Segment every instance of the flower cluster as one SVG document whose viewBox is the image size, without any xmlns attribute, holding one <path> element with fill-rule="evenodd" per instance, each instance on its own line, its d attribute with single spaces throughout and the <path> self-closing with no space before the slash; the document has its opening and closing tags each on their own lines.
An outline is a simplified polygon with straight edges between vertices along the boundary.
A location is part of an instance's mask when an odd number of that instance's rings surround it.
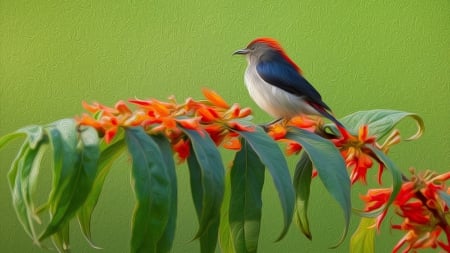
<svg viewBox="0 0 450 253">
<path fill-rule="evenodd" d="M 306 116 L 298 116 L 287 122 L 282 122 L 268 126 L 268 133 L 273 139 L 287 143 L 286 152 L 288 155 L 295 154 L 301 151 L 301 145 L 294 141 L 285 138 L 290 126 L 292 126 L 315 132 L 330 139 L 340 151 L 350 171 L 350 178 L 353 185 L 358 180 L 366 183 L 367 170 L 373 166 L 374 160 L 378 160 L 368 146 L 373 146 L 387 153 L 391 146 L 400 142 L 400 135 L 398 130 L 394 130 L 382 145 L 378 144 L 375 136 L 369 136 L 369 129 L 367 125 L 362 125 L 359 129 L 358 136 L 351 135 L 344 127 L 339 129 L 341 136 L 336 136 L 323 134 L 323 121 L 319 118 L 313 118 Z M 384 168 L 382 163 L 378 163 L 379 167 L 378 180 L 381 185 L 381 178 Z"/>
<path fill-rule="evenodd" d="M 373 166 L 373 161 L 378 159 L 368 146 L 371 146 L 381 150 L 385 153 L 387 153 L 392 145 L 400 143 L 400 133 L 398 130 L 394 130 L 386 139 L 382 145 L 378 144 L 376 136 L 369 136 L 369 129 L 367 125 L 362 125 L 359 129 L 357 137 L 347 133 L 337 139 L 332 139 L 333 142 L 340 151 L 345 160 L 347 167 L 351 170 L 350 175 L 350 179 L 352 184 L 359 180 L 366 184 L 366 177 L 368 169 Z M 383 163 L 379 162 L 378 165 L 379 169 L 378 176 L 378 181 L 381 185 L 381 180 L 384 169 Z"/>
<path fill-rule="evenodd" d="M 178 104 L 174 97 L 169 98 L 169 102 L 166 102 L 155 99 L 142 100 L 138 99 L 130 99 L 128 102 L 135 105 L 137 109 L 133 110 L 123 101 L 119 101 L 114 107 L 110 107 L 97 103 L 90 104 L 83 102 L 83 106 L 88 112 L 77 118 L 78 124 L 90 126 L 94 127 L 103 136 L 106 143 L 110 143 L 114 138 L 121 127 L 126 127 L 141 126 L 150 134 L 163 134 L 170 140 L 173 150 L 177 153 L 180 162 L 189 157 L 190 144 L 189 140 L 183 132 L 181 128 L 196 130 L 207 133 L 217 145 L 221 145 L 229 149 L 240 149 L 240 143 L 236 131 L 253 131 L 252 127 L 245 126 L 239 123 L 237 119 L 243 119 L 251 115 L 251 110 L 248 108 L 241 108 L 237 103 L 231 106 L 221 97 L 213 91 L 204 88 L 202 91 L 206 99 L 197 101 L 191 98 L 187 99 L 184 103 Z"/>
<path fill-rule="evenodd" d="M 313 118 L 314 117 L 304 115 L 294 117 L 288 121 L 281 121 L 277 123 L 267 126 L 267 131 L 268 135 L 272 137 L 275 140 L 287 143 L 286 150 L 287 155 L 298 154 L 302 148 L 300 144 L 294 141 L 285 138 L 288 131 L 289 127 L 296 127 L 310 131 L 315 132 L 322 124 L 321 119 L 317 117 Z"/>
<path fill-rule="evenodd" d="M 412 169 L 412 177 L 408 181 L 404 182 L 400 191 L 393 203 L 393 207 L 397 215 L 401 217 L 402 223 L 390 225 L 394 229 L 403 231 L 405 234 L 393 249 L 394 253 L 399 251 L 402 247 L 406 247 L 402 252 L 409 252 L 413 250 L 427 248 L 435 248 L 439 247 L 443 249 L 447 252 L 450 252 L 450 215 L 448 199 L 444 199 L 449 197 L 450 188 L 444 184 L 450 177 L 450 171 L 441 175 L 428 171 L 417 175 Z M 366 204 L 365 211 L 373 211 L 385 207 L 392 191 L 391 189 L 370 189 L 367 194 L 361 197 Z M 377 218 L 376 226 L 379 228 L 388 210 L 384 210 Z M 446 235 L 447 243 L 442 242 L 439 238 L 442 233 Z"/>
</svg>

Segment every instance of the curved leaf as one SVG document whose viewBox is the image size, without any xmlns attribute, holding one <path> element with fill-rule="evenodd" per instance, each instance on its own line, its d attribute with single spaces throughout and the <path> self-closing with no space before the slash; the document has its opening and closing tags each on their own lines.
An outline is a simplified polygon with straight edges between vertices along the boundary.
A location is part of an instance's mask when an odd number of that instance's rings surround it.
<svg viewBox="0 0 450 253">
<path fill-rule="evenodd" d="M 45 135 L 42 126 L 32 125 L 17 130 L 17 131 L 11 133 L 1 137 L 0 140 L 0 149 L 10 141 L 16 138 L 21 136 L 26 135 L 27 139 L 26 141 L 27 141 L 32 149 L 36 148 L 39 142 L 43 139 Z"/>
<path fill-rule="evenodd" d="M 251 132 L 234 130 L 242 136 L 248 143 L 259 157 L 261 161 L 267 168 L 271 174 L 275 186 L 282 206 L 284 224 L 283 229 L 277 240 L 278 241 L 282 239 L 287 232 L 292 221 L 295 205 L 295 195 L 290 176 L 286 160 L 277 143 L 264 132 L 259 126 L 255 126 L 255 130 Z"/>
<path fill-rule="evenodd" d="M 41 235 L 39 239 L 41 241 L 52 234 L 61 232 L 83 204 L 91 190 L 97 171 L 97 166 L 99 154 L 98 139 L 97 132 L 92 128 L 84 128 L 78 137 L 78 128 L 75 121 L 71 119 L 64 119 L 56 122 L 50 125 L 45 129 L 49 137 L 53 152 L 54 168 L 52 188 L 49 200 L 51 219 L 45 230 Z"/>
<path fill-rule="evenodd" d="M 361 218 L 359 225 L 357 229 L 351 238 L 350 245 L 350 253 L 358 253 L 362 252 L 367 253 L 374 253 L 374 240 L 376 227 L 375 223 L 375 219 L 371 218 Z"/>
<path fill-rule="evenodd" d="M 377 110 L 361 111 L 348 115 L 340 120 L 347 128 L 351 133 L 356 134 L 358 133 L 358 129 L 363 125 L 368 125 L 369 129 L 369 135 L 373 136 L 377 136 L 378 139 L 380 139 L 386 135 L 402 120 L 408 117 L 412 118 L 416 122 L 417 130 L 415 134 L 405 140 L 414 140 L 419 138 L 423 134 L 424 128 L 424 124 L 423 120 L 418 114 L 394 110 L 383 110 L 379 109 Z"/>
<path fill-rule="evenodd" d="M 302 152 L 300 159 L 297 164 L 296 167 L 293 182 L 294 187 L 296 191 L 296 222 L 302 232 L 308 239 L 312 240 L 312 235 L 309 227 L 309 223 L 307 214 L 309 198 L 310 194 L 310 188 L 312 177 L 312 163 L 306 152 Z"/>
<path fill-rule="evenodd" d="M 162 154 L 156 142 L 144 131 L 142 127 L 136 127 L 125 129 L 125 138 L 130 155 L 132 159 L 132 183 L 137 203 L 133 214 L 132 225 L 131 252 L 157 252 L 157 246 L 165 231 L 168 222 L 169 214 L 171 191 L 169 177 L 166 164 Z"/>
<path fill-rule="evenodd" d="M 392 204 L 400 190 L 402 185 L 402 174 L 395 164 L 391 161 L 389 157 L 376 147 L 371 145 L 365 145 L 365 147 L 369 149 L 376 155 L 380 162 L 382 162 L 385 168 L 391 173 L 392 177 L 392 192 L 388 201 L 385 205 L 378 209 L 370 212 L 366 212 L 358 210 L 354 210 L 361 216 L 370 218 L 378 216 Z"/>
<path fill-rule="evenodd" d="M 345 226 L 343 234 L 339 241 L 333 248 L 341 244 L 345 238 L 347 233 L 350 220 L 351 210 L 350 180 L 347 173 L 345 163 L 339 152 L 332 142 L 313 133 L 296 127 L 291 127 L 288 131 L 286 138 L 300 143 L 304 150 L 309 156 L 314 166 L 318 172 L 319 177 L 328 191 L 335 199 L 341 207 L 343 211 L 345 220 Z"/>
<path fill-rule="evenodd" d="M 168 222 L 163 235 L 159 241 L 157 247 L 157 252 L 160 253 L 170 252 L 172 247 L 175 234 L 177 214 L 177 180 L 175 166 L 172 149 L 168 140 L 162 135 L 152 136 L 153 139 L 157 144 L 161 151 L 164 161 L 166 165 L 167 171 L 169 178 L 169 183 L 171 195 L 169 205 Z"/>
<path fill-rule="evenodd" d="M 258 156 L 249 144 L 244 140 L 242 140 L 242 147 L 240 151 L 236 153 L 231 170 L 230 181 L 231 179 L 231 194 L 229 210 L 229 220 L 231 232 L 233 239 L 233 244 L 236 252 L 242 253 L 257 252 L 258 241 L 260 229 L 262 202 L 261 196 L 264 182 L 264 177 L 265 167 Z"/>
<path fill-rule="evenodd" d="M 67 253 L 71 252 L 70 251 L 70 240 L 69 236 L 70 228 L 69 223 L 67 223 L 62 226 L 62 228 L 51 235 L 52 241 L 58 252 Z"/>
<path fill-rule="evenodd" d="M 39 218 L 36 214 L 36 210 L 34 205 L 32 196 L 36 181 L 40 163 L 45 149 L 45 143 L 43 142 L 38 143 L 33 149 L 27 140 L 22 146 L 16 158 L 13 162 L 8 177 L 12 194 L 13 205 L 15 209 L 17 216 L 25 231 L 32 239 L 35 243 L 39 244 L 34 227 L 34 221 L 40 222 Z"/>
<path fill-rule="evenodd" d="M 103 188 L 104 182 L 109 172 L 113 162 L 122 154 L 125 149 L 125 140 L 123 134 L 123 130 L 114 138 L 114 142 L 110 144 L 103 144 L 103 146 L 100 146 L 100 154 L 98 160 L 98 165 L 97 174 L 92 185 L 92 188 L 87 197 L 84 203 L 80 208 L 77 213 L 77 217 L 82 231 L 85 238 L 93 248 L 100 248 L 93 243 L 91 233 L 91 222 L 93 211 L 96 206 L 102 190 Z"/>
<path fill-rule="evenodd" d="M 232 170 L 228 169 L 225 176 L 225 189 L 223 202 L 221 208 L 221 215 L 219 229 L 219 239 L 221 252 L 226 253 L 235 253 L 234 248 L 233 241 L 231 238 L 231 232 L 229 220 L 229 212 L 231 193 L 231 182 L 230 175 Z"/>
<path fill-rule="evenodd" d="M 113 143 L 107 144 L 103 144 L 103 146 L 100 146 L 100 152 L 98 160 L 98 165 L 97 174 L 92 185 L 92 188 L 87 197 L 84 203 L 80 208 L 77 213 L 77 217 L 82 231 L 85 238 L 90 244 L 93 248 L 100 248 L 93 243 L 91 233 L 91 224 L 92 214 L 97 203 L 104 184 L 105 179 L 109 172 L 112 164 L 123 152 L 125 148 L 125 140 L 123 134 L 123 130 L 116 135 Z"/>
<path fill-rule="evenodd" d="M 191 190 L 193 199 L 199 222 L 199 228 L 194 239 L 200 238 L 201 253 L 214 252 L 217 244 L 218 230 L 220 219 L 220 212 L 224 194 L 224 168 L 220 154 L 211 138 L 204 132 L 200 132 L 193 130 L 182 128 L 185 133 L 189 138 L 191 142 L 191 153 L 188 158 L 188 164 L 190 175 Z"/>
</svg>

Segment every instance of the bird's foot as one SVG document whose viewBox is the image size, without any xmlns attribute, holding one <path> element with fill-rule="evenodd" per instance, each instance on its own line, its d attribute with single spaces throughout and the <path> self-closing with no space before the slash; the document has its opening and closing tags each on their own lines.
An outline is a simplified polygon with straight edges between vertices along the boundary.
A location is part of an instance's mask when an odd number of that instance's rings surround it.
<svg viewBox="0 0 450 253">
<path fill-rule="evenodd" d="M 281 122 L 282 124 L 285 120 L 283 118 L 280 118 L 276 119 L 267 123 L 259 125 L 264 129 L 265 133 L 266 132 L 269 130 L 272 125 L 277 124 Z"/>
</svg>

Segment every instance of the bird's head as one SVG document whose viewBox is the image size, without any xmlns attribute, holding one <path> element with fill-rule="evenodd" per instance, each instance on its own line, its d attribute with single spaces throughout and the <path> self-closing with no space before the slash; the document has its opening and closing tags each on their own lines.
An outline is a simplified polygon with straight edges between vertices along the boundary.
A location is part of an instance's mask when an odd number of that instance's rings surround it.
<svg viewBox="0 0 450 253">
<path fill-rule="evenodd" d="M 276 56 L 281 56 L 285 60 L 291 64 L 297 69 L 297 71 L 301 72 L 300 68 L 289 58 L 281 46 L 279 42 L 272 38 L 265 37 L 261 37 L 253 40 L 248 44 L 246 48 L 235 51 L 232 55 L 245 55 L 249 63 L 256 62 L 263 60 L 270 60 L 271 57 Z"/>
</svg>

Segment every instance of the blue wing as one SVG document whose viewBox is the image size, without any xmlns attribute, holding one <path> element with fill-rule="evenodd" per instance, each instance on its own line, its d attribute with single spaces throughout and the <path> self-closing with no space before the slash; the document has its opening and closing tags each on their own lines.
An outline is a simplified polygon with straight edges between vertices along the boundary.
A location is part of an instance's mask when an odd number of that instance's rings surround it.
<svg viewBox="0 0 450 253">
<path fill-rule="evenodd" d="M 261 78 L 268 83 L 293 94 L 306 97 L 306 99 L 316 107 L 317 106 L 321 107 L 326 110 L 331 110 L 322 100 L 321 96 L 315 88 L 289 63 L 279 54 L 271 54 L 269 58 L 261 59 L 256 68 L 256 69 Z"/>
</svg>

